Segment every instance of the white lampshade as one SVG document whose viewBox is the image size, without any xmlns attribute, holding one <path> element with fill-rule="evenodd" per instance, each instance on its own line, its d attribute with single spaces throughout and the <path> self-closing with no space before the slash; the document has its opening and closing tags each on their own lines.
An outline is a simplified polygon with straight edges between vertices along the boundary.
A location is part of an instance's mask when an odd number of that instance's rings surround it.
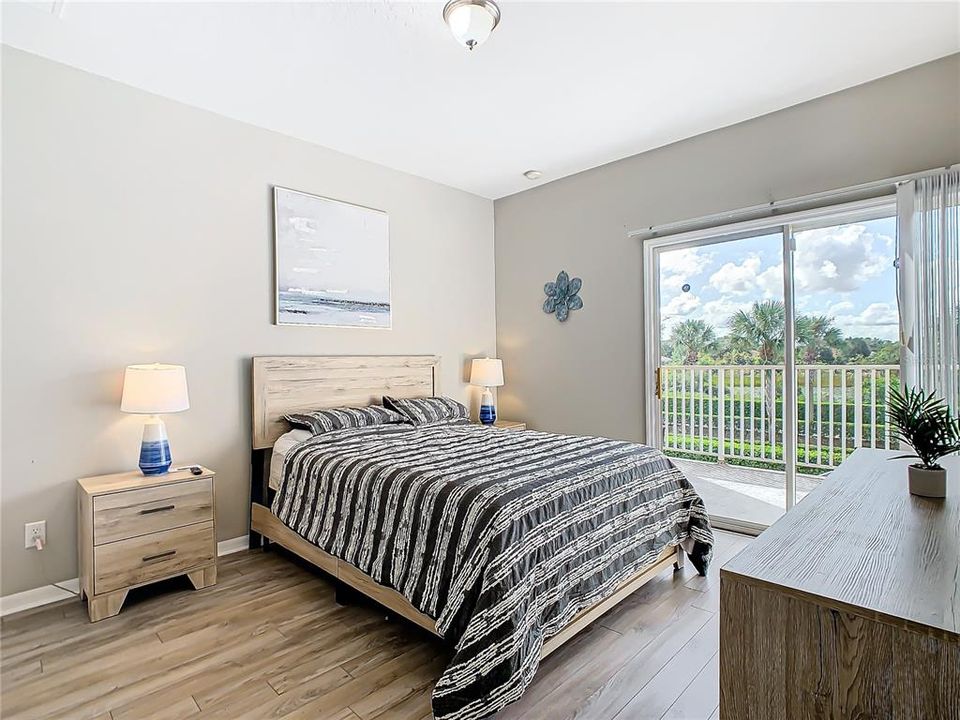
<svg viewBox="0 0 960 720">
<path fill-rule="evenodd" d="M 486 387 L 498 387 L 504 385 L 502 363 L 499 359 L 484 358 L 472 360 L 470 382 L 471 384 Z"/>
<path fill-rule="evenodd" d="M 121 403 L 121 410 L 128 413 L 157 414 L 179 412 L 189 409 L 189 402 L 185 371 L 184 366 L 163 364 L 145 364 L 143 365 L 131 365 L 126 368 Z"/>
<path fill-rule="evenodd" d="M 487 40 L 499 22 L 500 16 L 500 9 L 493 0 L 450 0 L 444 8 L 443 17 L 455 39 L 468 50 L 472 50 Z"/>
</svg>

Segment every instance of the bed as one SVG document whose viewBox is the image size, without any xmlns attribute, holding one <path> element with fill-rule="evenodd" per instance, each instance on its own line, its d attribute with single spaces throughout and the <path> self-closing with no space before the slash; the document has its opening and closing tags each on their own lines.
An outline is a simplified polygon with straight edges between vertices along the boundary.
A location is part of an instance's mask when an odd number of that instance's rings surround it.
<svg viewBox="0 0 960 720">
<path fill-rule="evenodd" d="M 438 395 L 439 358 L 432 356 L 375 356 L 367 357 L 259 357 L 253 359 L 253 459 L 251 547 L 276 542 L 334 577 L 339 585 L 352 588 L 448 642 L 456 652 L 433 692 L 434 714 L 443 720 L 469 720 L 487 717 L 519 697 L 546 656 L 659 573 L 682 566 L 686 552 L 703 573 L 711 558 L 712 536 L 703 503 L 688 482 L 660 451 L 627 442 L 483 428 L 464 420 L 420 425 L 389 425 L 338 431 L 309 438 L 291 433 L 283 415 L 325 408 L 377 404 L 383 396 L 409 398 Z"/>
</svg>

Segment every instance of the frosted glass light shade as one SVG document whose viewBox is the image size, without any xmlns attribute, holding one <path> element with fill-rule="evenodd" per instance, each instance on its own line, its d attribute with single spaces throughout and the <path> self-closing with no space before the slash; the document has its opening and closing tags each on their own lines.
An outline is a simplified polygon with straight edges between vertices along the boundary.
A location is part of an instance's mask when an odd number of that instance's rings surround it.
<svg viewBox="0 0 960 720">
<path fill-rule="evenodd" d="M 470 384 L 486 387 L 498 387 L 504 385 L 502 363 L 499 359 L 484 358 L 472 360 L 470 380 Z"/>
<path fill-rule="evenodd" d="M 145 364 L 126 367 L 121 404 L 121 410 L 128 413 L 157 414 L 180 412 L 189 409 L 189 402 L 185 371 L 184 366 L 163 364 Z"/>
<path fill-rule="evenodd" d="M 493 0 L 451 0 L 444 8 L 443 17 L 455 39 L 468 50 L 472 50 L 487 40 L 500 19 L 500 9 Z"/>
</svg>

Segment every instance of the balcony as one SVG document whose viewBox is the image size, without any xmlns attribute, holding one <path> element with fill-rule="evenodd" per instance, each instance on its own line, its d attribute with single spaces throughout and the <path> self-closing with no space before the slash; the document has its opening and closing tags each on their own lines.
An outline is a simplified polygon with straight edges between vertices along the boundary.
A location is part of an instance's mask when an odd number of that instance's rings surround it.
<svg viewBox="0 0 960 720">
<path fill-rule="evenodd" d="M 785 511 L 784 414 L 783 365 L 667 365 L 660 368 L 663 448 L 701 493 L 711 515 L 767 526 Z M 858 447 L 897 447 L 888 427 L 886 410 L 890 392 L 899 386 L 899 367 L 894 365 L 798 365 L 796 369 L 797 405 L 797 500 L 818 485 L 821 478 Z"/>
</svg>

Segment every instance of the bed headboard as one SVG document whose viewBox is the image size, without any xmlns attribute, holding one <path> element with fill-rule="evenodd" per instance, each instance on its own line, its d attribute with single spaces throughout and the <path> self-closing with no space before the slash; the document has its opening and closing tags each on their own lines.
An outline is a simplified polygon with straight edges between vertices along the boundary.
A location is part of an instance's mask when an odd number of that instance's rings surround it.
<svg viewBox="0 0 960 720">
<path fill-rule="evenodd" d="M 259 450 L 271 447 L 280 435 L 289 429 L 288 423 L 282 419 L 286 413 L 342 406 L 363 406 L 380 402 L 382 396 L 411 397 L 439 394 L 439 357 L 430 355 L 416 356 L 288 356 L 254 357 L 252 365 L 252 449 Z"/>
</svg>

